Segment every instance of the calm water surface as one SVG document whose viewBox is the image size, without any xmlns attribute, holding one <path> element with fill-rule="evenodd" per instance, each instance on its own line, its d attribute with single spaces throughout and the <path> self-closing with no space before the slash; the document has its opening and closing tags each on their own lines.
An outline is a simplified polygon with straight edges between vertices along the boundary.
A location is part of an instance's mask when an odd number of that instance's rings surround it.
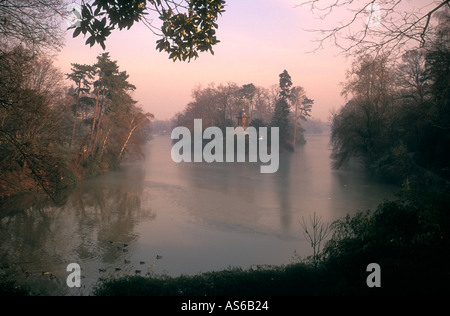
<svg viewBox="0 0 450 316">
<path fill-rule="evenodd" d="M 27 284 L 36 291 L 49 295 L 88 295 L 99 278 L 128 275 L 165 274 L 175 276 L 224 269 L 237 266 L 244 268 L 260 264 L 289 264 L 295 252 L 304 257 L 313 253 L 304 238 L 298 221 L 303 217 L 307 218 L 315 212 L 327 223 L 358 210 L 373 209 L 386 198 L 392 197 L 396 189 L 376 182 L 359 171 L 335 171 L 330 168 L 329 136 L 307 136 L 307 144 L 292 154 L 280 154 L 280 170 L 274 174 L 260 174 L 260 163 L 185 163 L 179 164 L 173 163 L 170 156 L 171 144 L 169 137 L 157 136 L 146 148 L 146 160 L 124 164 L 120 170 L 83 182 L 69 197 L 63 206 L 43 206 L 38 204 L 21 208 L 20 203 L 0 212 L 0 272 Z M 67 273 L 66 268 L 69 263 L 78 263 L 82 269 L 82 288 L 70 289 L 66 284 Z"/>
</svg>

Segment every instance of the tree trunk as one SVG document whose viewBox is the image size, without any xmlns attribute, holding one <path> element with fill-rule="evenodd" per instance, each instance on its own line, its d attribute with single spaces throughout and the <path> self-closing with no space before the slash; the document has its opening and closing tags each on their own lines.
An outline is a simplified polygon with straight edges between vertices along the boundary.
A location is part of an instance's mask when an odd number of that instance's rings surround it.
<svg viewBox="0 0 450 316">
<path fill-rule="evenodd" d="M 148 118 L 143 119 L 143 120 L 133 127 L 132 126 L 134 121 L 134 117 L 130 125 L 130 129 L 131 128 L 127 138 L 125 142 L 122 147 L 118 157 L 118 163 L 120 163 L 124 151 L 132 135 L 136 129 L 148 119 Z"/>
<path fill-rule="evenodd" d="M 89 151 L 90 155 L 91 153 L 92 155 L 95 144 L 93 143 L 94 139 L 95 125 L 98 111 L 100 95 L 100 90 L 101 90 L 100 88 L 97 92 L 97 97 L 94 115 L 93 120 L 92 128 L 90 138 Z M 102 91 L 102 97 L 104 97 L 105 88 L 103 86 Z"/>
<path fill-rule="evenodd" d="M 80 93 L 81 83 L 81 79 L 78 86 L 78 88 L 77 97 L 75 113 L 74 118 L 74 122 L 72 134 L 71 139 L 69 146 L 69 150 L 72 147 L 75 135 L 77 120 L 78 111 L 79 105 Z"/>
<path fill-rule="evenodd" d="M 129 139 L 130 139 L 132 134 L 137 127 L 138 125 L 132 128 L 133 122 L 134 122 L 134 118 L 133 118 L 130 124 L 130 133 L 129 131 L 128 136 L 122 147 L 118 157 L 118 163 L 120 163 L 123 153 L 128 143 Z"/>
<path fill-rule="evenodd" d="M 93 148 L 95 148 L 97 143 L 99 139 L 100 131 L 101 130 L 100 128 L 103 121 L 104 115 L 103 109 L 104 103 L 104 97 L 103 95 L 102 100 L 100 107 L 99 113 L 99 117 L 97 125 L 97 130 L 93 145 Z"/>
<path fill-rule="evenodd" d="M 110 133 L 112 128 L 109 128 L 104 140 L 103 143 L 97 162 L 99 163 L 106 147 L 107 139 L 108 141 L 109 135 Z"/>
</svg>

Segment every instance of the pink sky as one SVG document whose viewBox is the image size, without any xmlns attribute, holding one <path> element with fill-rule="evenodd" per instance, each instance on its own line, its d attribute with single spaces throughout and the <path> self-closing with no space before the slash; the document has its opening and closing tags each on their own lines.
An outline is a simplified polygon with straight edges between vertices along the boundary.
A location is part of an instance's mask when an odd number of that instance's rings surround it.
<svg viewBox="0 0 450 316">
<path fill-rule="evenodd" d="M 217 36 L 221 42 L 215 48 L 215 55 L 204 53 L 196 60 L 189 62 L 172 62 L 164 52 L 155 51 L 155 42 L 158 38 L 142 25 L 135 25 L 132 29 L 125 31 L 114 31 L 106 43 L 106 48 L 113 60 L 117 60 L 121 70 L 126 70 L 130 76 L 130 80 L 137 88 L 133 96 L 145 110 L 154 114 L 158 120 L 170 119 L 177 112 L 182 110 L 191 99 L 191 90 L 199 85 L 206 86 L 210 83 L 223 84 L 234 82 L 240 85 L 252 83 L 258 86 L 269 87 L 274 84 L 278 84 L 279 74 L 286 69 L 292 77 L 293 84 L 303 86 L 309 97 L 315 100 L 312 112 L 313 117 L 328 120 L 330 108 L 338 108 L 344 104 L 339 85 L 345 78 L 345 71 L 351 62 L 337 55 L 337 50 L 330 45 L 324 50 L 308 54 L 316 45 L 312 42 L 316 35 L 304 30 L 312 28 L 328 27 L 331 23 L 318 20 L 305 8 L 294 8 L 295 0 L 228 0 L 226 10 L 218 22 L 219 28 Z M 85 46 L 83 36 L 73 39 L 70 32 L 67 36 L 66 46 L 59 55 L 59 65 L 64 73 L 70 72 L 70 63 L 81 63 L 94 64 L 97 56 L 104 51 L 98 45 L 92 48 Z"/>
</svg>

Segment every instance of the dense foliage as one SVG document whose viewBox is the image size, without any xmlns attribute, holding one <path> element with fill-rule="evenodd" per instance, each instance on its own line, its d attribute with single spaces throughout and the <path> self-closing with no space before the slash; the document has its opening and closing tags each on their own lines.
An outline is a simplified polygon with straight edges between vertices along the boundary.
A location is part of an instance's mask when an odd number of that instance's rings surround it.
<svg viewBox="0 0 450 316">
<path fill-rule="evenodd" d="M 450 175 L 450 95 L 450 48 L 448 44 L 449 12 L 443 11 L 440 19 L 441 23 L 432 43 L 425 47 L 408 51 L 402 57 L 400 63 L 390 59 L 388 54 L 362 55 L 357 58 L 348 74 L 343 93 L 349 97 L 349 102 L 332 117 L 332 139 L 334 164 L 337 169 L 350 160 L 355 159 L 363 161 L 369 171 L 400 184 L 406 181 L 415 183 L 436 182 L 436 176 L 448 179 Z"/>
<path fill-rule="evenodd" d="M 442 295 L 449 292 L 447 285 L 450 280 L 450 276 L 446 264 L 450 258 L 450 214 L 448 210 L 448 201 L 450 197 L 450 191 L 448 187 L 430 189 L 422 192 L 409 189 L 403 190 L 398 200 L 384 202 L 374 211 L 359 212 L 354 215 L 349 215 L 333 223 L 334 233 L 324 249 L 322 256 L 323 267 L 330 272 L 330 281 L 335 283 L 337 294 L 341 292 L 351 294 L 368 294 L 373 293 L 395 295 Z M 375 262 L 381 266 L 381 287 L 376 291 L 367 287 L 365 282 L 368 274 L 365 269 L 370 262 Z"/>
</svg>

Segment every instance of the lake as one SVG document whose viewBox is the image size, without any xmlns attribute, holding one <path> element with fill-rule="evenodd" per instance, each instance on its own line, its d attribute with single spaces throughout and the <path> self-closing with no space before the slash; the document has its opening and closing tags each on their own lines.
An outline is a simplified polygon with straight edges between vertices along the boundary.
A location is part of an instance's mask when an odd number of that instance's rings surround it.
<svg viewBox="0 0 450 316">
<path fill-rule="evenodd" d="M 171 141 L 169 136 L 156 136 L 145 148 L 145 159 L 141 161 L 124 163 L 119 170 L 82 182 L 68 197 L 65 204 L 58 206 L 39 203 L 23 206 L 19 203 L 0 211 L 0 274 L 12 276 L 20 283 L 25 283 L 35 291 L 48 295 L 88 295 L 99 278 L 115 276 L 165 274 L 174 276 L 240 267 L 246 269 L 254 265 L 280 265 L 292 263 L 294 254 L 305 257 L 313 252 L 303 235 L 299 220 L 307 219 L 315 213 L 328 223 L 358 210 L 374 209 L 381 201 L 394 196 L 396 188 L 373 180 L 361 170 L 331 170 L 329 135 L 306 135 L 307 144 L 297 148 L 295 153 L 281 153 L 278 173 L 260 174 L 260 163 L 174 163 L 171 159 Z M 66 269 L 70 263 L 78 263 L 81 268 L 81 288 L 69 288 L 66 283 L 69 273 Z"/>
</svg>

